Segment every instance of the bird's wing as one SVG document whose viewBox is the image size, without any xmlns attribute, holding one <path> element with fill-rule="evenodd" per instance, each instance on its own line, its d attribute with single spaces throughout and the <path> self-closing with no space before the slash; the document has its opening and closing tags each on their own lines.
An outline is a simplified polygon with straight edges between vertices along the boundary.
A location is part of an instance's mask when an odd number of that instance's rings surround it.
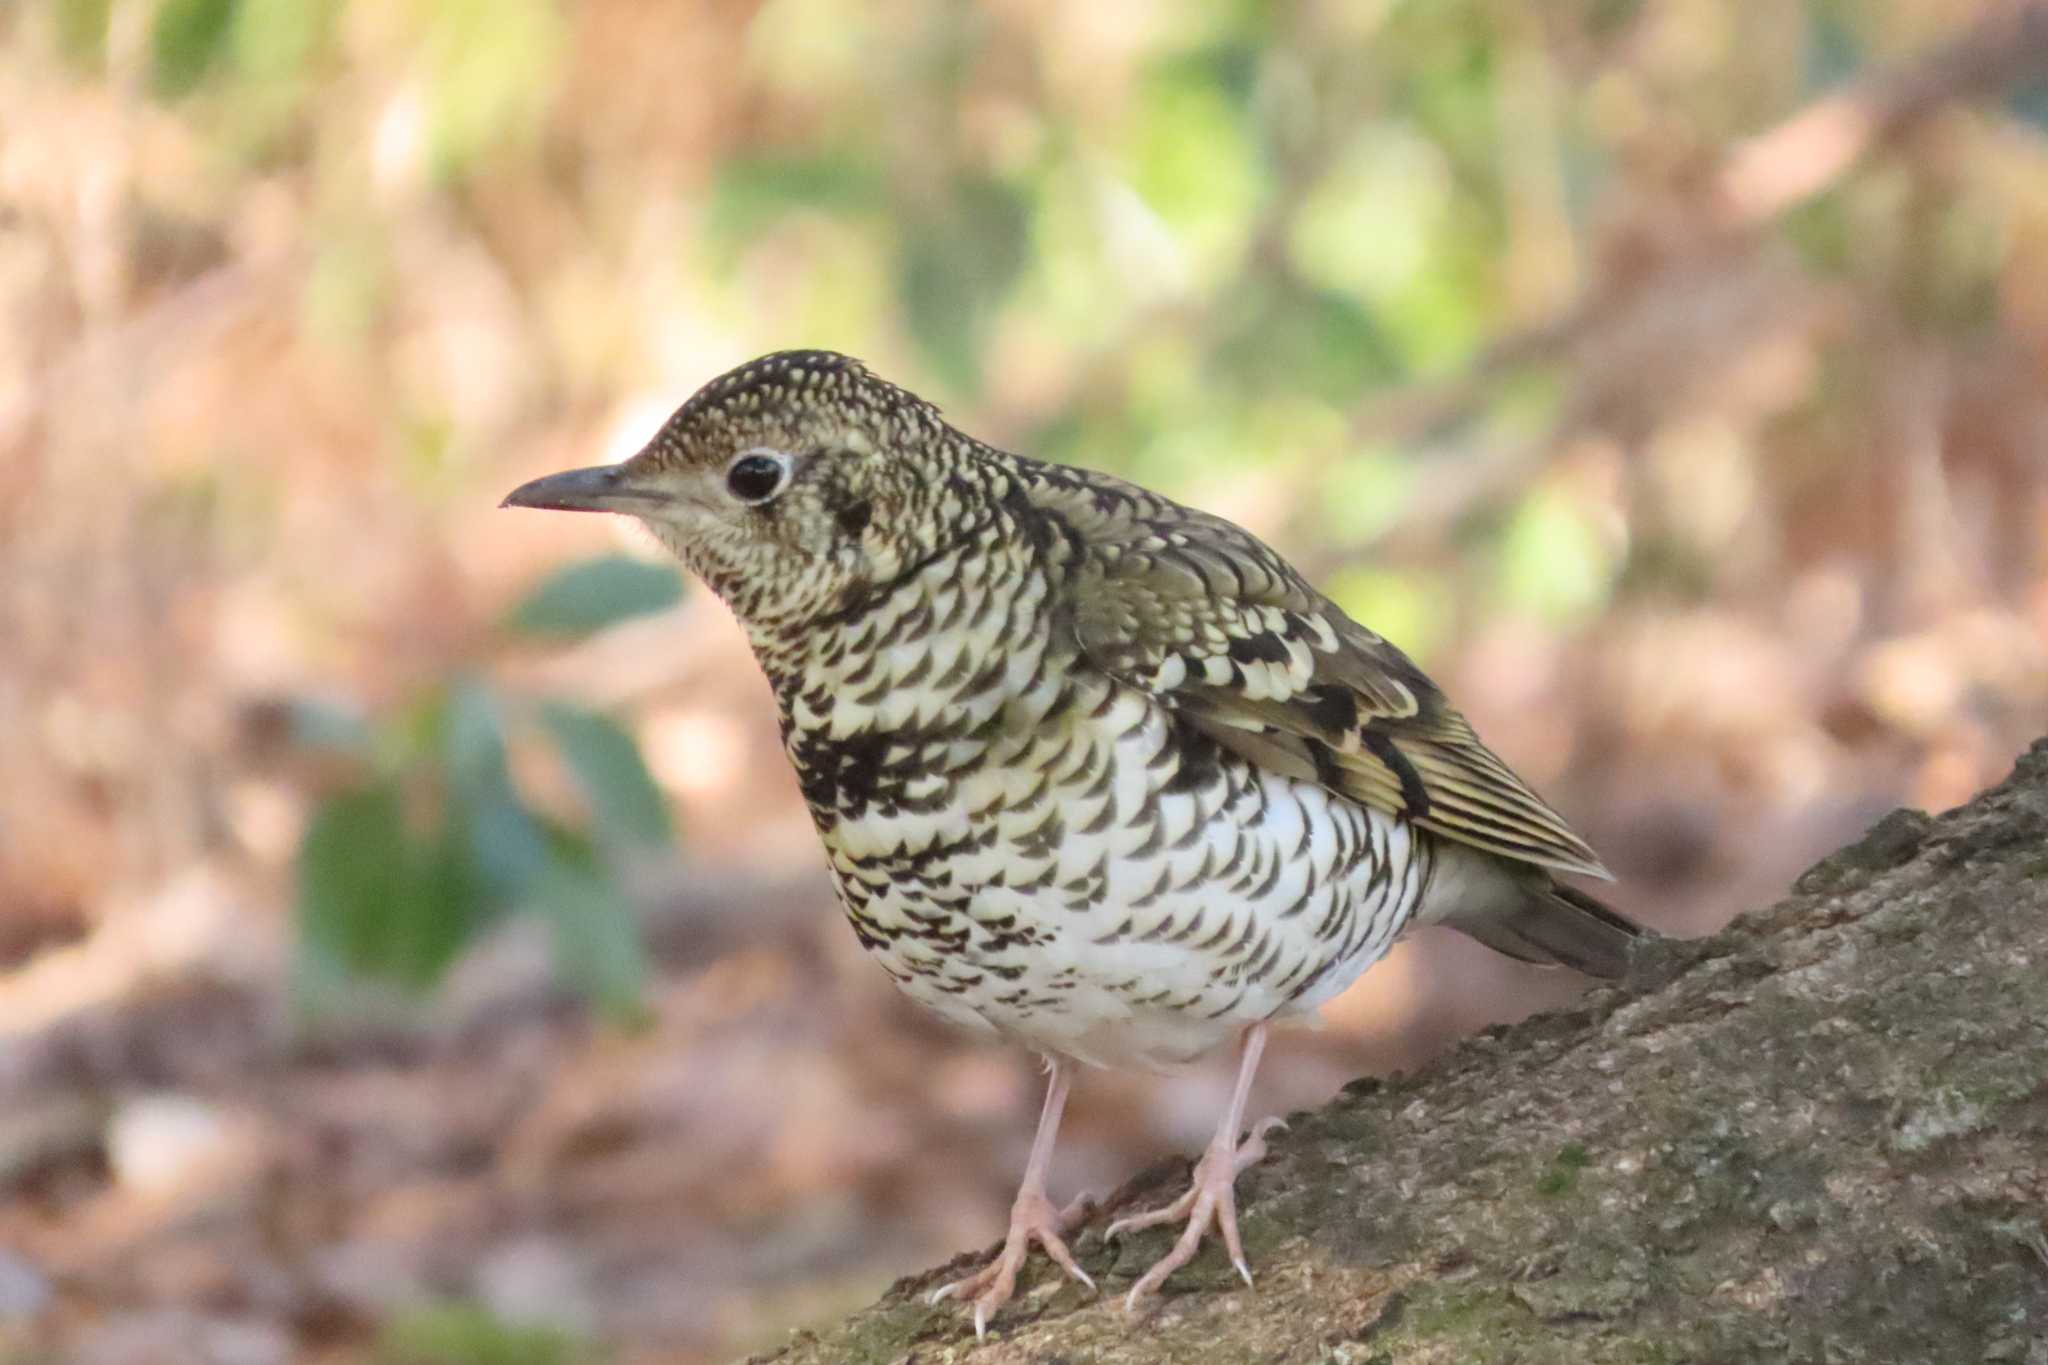
<svg viewBox="0 0 2048 1365">
<path fill-rule="evenodd" d="M 1117 481 L 1087 476 L 1034 488 L 1030 501 L 1059 518 L 1086 549 L 1066 610 L 1085 658 L 1126 684 L 1149 691 L 1222 746 L 1262 766 L 1310 781 L 1466 844 L 1527 864 L 1608 879 L 1597 855 L 1485 745 L 1439 690 L 1399 649 L 1347 617 L 1265 545 L 1237 526 Z"/>
</svg>

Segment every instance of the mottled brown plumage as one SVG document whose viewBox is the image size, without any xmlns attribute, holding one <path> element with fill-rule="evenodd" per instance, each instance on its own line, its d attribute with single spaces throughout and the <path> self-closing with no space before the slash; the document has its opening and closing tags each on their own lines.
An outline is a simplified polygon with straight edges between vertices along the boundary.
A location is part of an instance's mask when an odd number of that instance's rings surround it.
<svg viewBox="0 0 2048 1365">
<path fill-rule="evenodd" d="M 977 1329 L 1006 1298 L 1033 1239 L 1078 1277 L 1042 1183 L 1072 1062 L 1173 1067 L 1241 1036 L 1240 1085 L 1187 1198 L 1161 1215 L 1189 1220 L 1176 1248 L 1131 1290 L 1134 1302 L 1190 1256 L 1213 1221 L 1241 1269 L 1230 1182 L 1263 1148 L 1260 1133 L 1238 1144 L 1245 1095 L 1270 1021 L 1310 1013 L 1378 959 L 1410 922 L 1445 922 L 1514 957 L 1616 974 L 1638 930 L 1555 874 L 1607 875 L 1592 850 L 1485 746 L 1434 685 L 1394 646 L 1344 615 L 1268 547 L 1237 526 L 1112 477 L 1015 457 L 958 433 L 928 404 L 831 352 L 768 356 L 706 385 L 625 465 L 536 480 L 508 503 L 636 515 L 734 607 L 774 688 L 786 742 L 855 933 L 906 992 L 954 1022 L 1019 1040 L 1046 1055 L 1053 1079 L 1003 1255 L 951 1291 L 975 1298 Z"/>
</svg>

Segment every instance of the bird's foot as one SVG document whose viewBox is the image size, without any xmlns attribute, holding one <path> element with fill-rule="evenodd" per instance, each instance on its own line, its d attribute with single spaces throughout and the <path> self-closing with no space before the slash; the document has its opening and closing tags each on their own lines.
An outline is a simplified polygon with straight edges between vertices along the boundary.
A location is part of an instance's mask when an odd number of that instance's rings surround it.
<svg viewBox="0 0 2048 1365">
<path fill-rule="evenodd" d="M 1249 1286 L 1253 1279 L 1244 1257 L 1236 1221 L 1234 1182 L 1237 1175 L 1267 1155 L 1266 1135 L 1287 1127 L 1279 1118 L 1269 1118 L 1258 1123 L 1244 1142 L 1233 1147 L 1213 1143 L 1196 1167 L 1189 1190 L 1168 1206 L 1114 1221 L 1104 1235 L 1109 1240 L 1128 1232 L 1186 1218 L 1184 1231 L 1173 1247 L 1134 1284 L 1124 1302 L 1130 1311 L 1162 1284 L 1169 1275 L 1192 1259 L 1212 1222 L 1218 1227 L 1234 1267 Z"/>
<path fill-rule="evenodd" d="M 974 1274 L 939 1287 L 929 1295 L 928 1302 L 935 1304 L 947 1299 L 972 1300 L 974 1325 L 978 1341 L 985 1337 L 988 1320 L 1013 1296 L 1018 1273 L 1027 1260 L 1034 1239 L 1066 1274 L 1094 1291 L 1095 1283 L 1073 1258 L 1060 1234 L 1092 1215 L 1095 1201 L 1084 1194 L 1063 1210 L 1057 1210 L 1042 1194 L 1021 1192 L 1012 1209 L 1009 1231 L 999 1255 Z"/>
</svg>

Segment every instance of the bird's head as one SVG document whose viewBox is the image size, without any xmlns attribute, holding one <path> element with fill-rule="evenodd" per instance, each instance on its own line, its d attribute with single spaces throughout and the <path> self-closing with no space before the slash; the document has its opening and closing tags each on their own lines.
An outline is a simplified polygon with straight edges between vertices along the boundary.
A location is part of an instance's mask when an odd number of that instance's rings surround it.
<svg viewBox="0 0 2048 1365">
<path fill-rule="evenodd" d="M 751 630 L 786 631 L 851 603 L 871 584 L 888 582 L 946 540 L 946 523 L 959 520 L 958 483 L 945 479 L 965 443 L 927 402 L 874 376 L 852 357 L 822 351 L 790 351 L 763 356 L 708 383 L 676 411 L 642 450 L 620 464 L 570 471 L 530 481 L 507 496 L 502 505 L 635 516 L 729 603 Z"/>
</svg>

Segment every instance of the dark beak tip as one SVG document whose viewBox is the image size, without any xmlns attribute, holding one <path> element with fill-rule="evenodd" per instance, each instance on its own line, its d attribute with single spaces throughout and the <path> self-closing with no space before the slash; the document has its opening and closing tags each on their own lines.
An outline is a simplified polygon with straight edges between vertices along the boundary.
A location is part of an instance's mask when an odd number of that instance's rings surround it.
<svg viewBox="0 0 2048 1365">
<path fill-rule="evenodd" d="M 544 499 L 544 493 L 541 487 L 549 481 L 546 477 L 529 481 L 518 486 L 505 494 L 498 505 L 499 509 L 514 508 L 536 508 Z"/>
<path fill-rule="evenodd" d="M 616 465 L 566 471 L 532 480 L 515 488 L 501 500 L 499 507 L 570 511 L 624 511 L 636 500 L 635 491 L 621 485 Z"/>
</svg>

